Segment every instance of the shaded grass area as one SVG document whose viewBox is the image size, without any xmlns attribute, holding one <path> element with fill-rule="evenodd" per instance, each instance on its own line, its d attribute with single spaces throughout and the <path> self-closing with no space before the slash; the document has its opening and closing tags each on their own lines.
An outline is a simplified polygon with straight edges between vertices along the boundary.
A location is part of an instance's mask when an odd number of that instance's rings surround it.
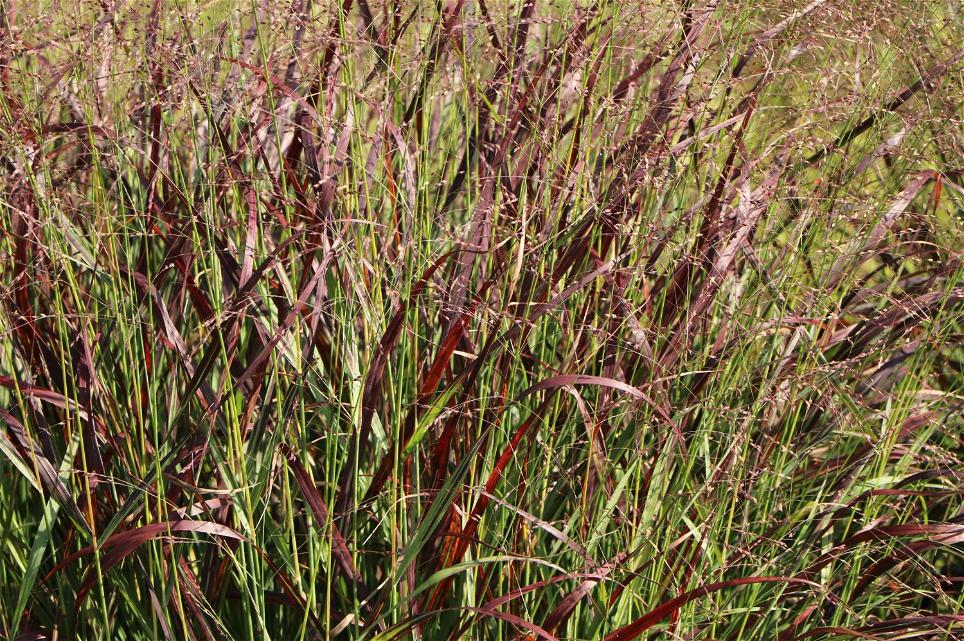
<svg viewBox="0 0 964 641">
<path fill-rule="evenodd" d="M 0 634 L 9 639 L 426 639 L 744 640 L 961 638 L 964 621 L 964 488 L 962 212 L 964 208 L 964 22 L 956 3 L 931 1 L 443 2 L 42 2 L 0 2 Z"/>
</svg>

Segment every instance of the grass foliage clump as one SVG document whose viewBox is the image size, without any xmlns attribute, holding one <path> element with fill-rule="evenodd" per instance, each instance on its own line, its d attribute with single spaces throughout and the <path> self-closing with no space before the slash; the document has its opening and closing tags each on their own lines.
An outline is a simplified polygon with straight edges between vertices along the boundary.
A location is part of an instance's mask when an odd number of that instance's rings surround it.
<svg viewBox="0 0 964 641">
<path fill-rule="evenodd" d="M 0 637 L 8 639 L 219 640 L 751 640 L 964 638 L 964 265 L 964 12 L 952 0 L 436 0 L 144 1 L 0 0 Z"/>
</svg>

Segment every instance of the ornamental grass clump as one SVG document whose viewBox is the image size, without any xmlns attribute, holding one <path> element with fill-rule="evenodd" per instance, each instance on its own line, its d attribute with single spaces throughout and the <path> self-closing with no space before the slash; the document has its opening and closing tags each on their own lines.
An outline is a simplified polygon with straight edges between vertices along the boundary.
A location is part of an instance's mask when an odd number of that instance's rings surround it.
<svg viewBox="0 0 964 641">
<path fill-rule="evenodd" d="M 924 639 L 964 639 L 964 265 L 964 19 L 956 2 L 939 0 L 409 1 L 368 0 L 264 2 L 4 0 L 0 5 L 0 633 L 2 639 L 446 641 Z"/>
</svg>

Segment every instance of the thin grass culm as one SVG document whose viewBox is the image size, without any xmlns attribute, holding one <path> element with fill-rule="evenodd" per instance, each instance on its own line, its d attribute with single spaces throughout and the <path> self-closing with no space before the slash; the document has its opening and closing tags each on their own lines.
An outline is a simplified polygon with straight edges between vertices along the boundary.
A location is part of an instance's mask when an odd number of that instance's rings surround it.
<svg viewBox="0 0 964 641">
<path fill-rule="evenodd" d="M 964 12 L 955 0 L 250 0 L 0 0 L 0 639 L 139 641 L 563 641 L 964 640 Z"/>
</svg>

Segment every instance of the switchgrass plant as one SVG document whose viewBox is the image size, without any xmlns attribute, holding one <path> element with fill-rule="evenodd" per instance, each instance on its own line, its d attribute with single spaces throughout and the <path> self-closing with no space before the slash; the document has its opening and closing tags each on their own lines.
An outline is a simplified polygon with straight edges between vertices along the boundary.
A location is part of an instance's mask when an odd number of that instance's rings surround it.
<svg viewBox="0 0 964 641">
<path fill-rule="evenodd" d="M 964 209 L 964 19 L 954 0 L 394 1 L 292 2 L 1 0 L 0 44 L 0 634 L 8 639 L 223 640 L 305 639 L 558 640 L 956 639 L 964 637 L 964 486 L 962 213 Z"/>
</svg>

